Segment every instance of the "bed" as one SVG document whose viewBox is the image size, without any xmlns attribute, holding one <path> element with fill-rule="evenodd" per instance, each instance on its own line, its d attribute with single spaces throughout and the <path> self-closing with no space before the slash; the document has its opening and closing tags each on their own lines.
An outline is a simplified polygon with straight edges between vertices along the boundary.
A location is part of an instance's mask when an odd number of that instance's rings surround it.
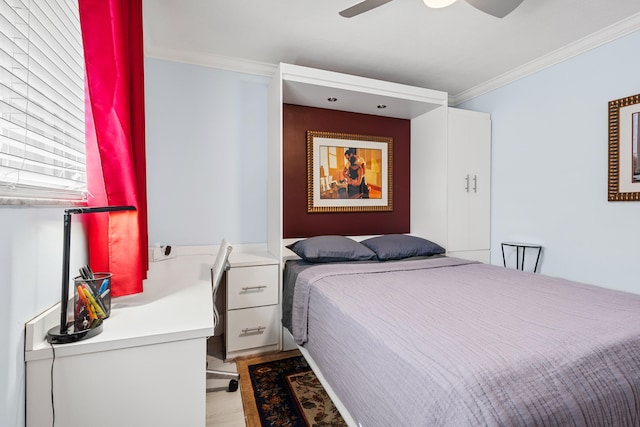
<svg viewBox="0 0 640 427">
<path fill-rule="evenodd" d="M 432 253 L 410 251 L 395 258 L 386 257 L 373 245 L 375 256 L 307 257 L 308 253 L 292 248 L 302 259 L 286 261 L 283 283 L 283 322 L 349 420 L 354 426 L 640 426 L 640 295 L 444 256 L 439 249 Z"/>
</svg>

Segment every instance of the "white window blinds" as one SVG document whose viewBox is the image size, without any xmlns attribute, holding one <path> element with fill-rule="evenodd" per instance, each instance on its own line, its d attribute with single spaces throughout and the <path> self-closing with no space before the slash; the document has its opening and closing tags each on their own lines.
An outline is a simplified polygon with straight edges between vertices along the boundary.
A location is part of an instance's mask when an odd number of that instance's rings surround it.
<svg viewBox="0 0 640 427">
<path fill-rule="evenodd" d="M 62 200 L 77 201 L 85 198 L 86 188 L 84 105 L 84 63 L 77 0 L 0 0 L 0 204 L 18 200 Z"/>
</svg>

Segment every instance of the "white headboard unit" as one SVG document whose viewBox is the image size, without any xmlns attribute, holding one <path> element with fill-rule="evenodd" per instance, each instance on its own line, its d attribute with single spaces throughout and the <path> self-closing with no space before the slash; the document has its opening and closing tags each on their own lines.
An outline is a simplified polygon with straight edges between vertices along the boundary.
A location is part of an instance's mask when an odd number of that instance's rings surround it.
<svg viewBox="0 0 640 427">
<path fill-rule="evenodd" d="M 281 63 L 274 74 L 269 88 L 268 115 L 269 136 L 268 161 L 268 242 L 269 252 L 281 258 L 283 254 L 282 193 L 282 107 L 284 103 L 390 117 L 412 120 L 437 109 L 447 109 L 448 93 L 433 90 L 322 70 Z M 330 97 L 338 98 L 338 102 L 330 103 L 326 101 Z M 376 108 L 380 103 L 388 106 L 383 110 Z M 412 127 L 412 146 L 415 132 Z"/>
<path fill-rule="evenodd" d="M 490 120 L 488 114 L 448 108 L 448 94 L 440 91 L 288 64 L 280 63 L 273 76 L 268 90 L 268 172 L 267 243 L 269 252 L 279 259 L 291 254 L 284 246 L 292 240 L 283 240 L 283 103 L 411 120 L 411 150 L 410 233 L 430 239 L 446 248 L 451 240 L 451 221 L 458 218 L 449 211 L 458 205 L 452 203 L 449 180 L 464 181 L 464 176 L 450 176 L 461 159 L 452 160 L 455 154 L 451 148 L 461 145 L 451 143 L 456 139 L 468 144 L 469 135 L 482 141 L 482 151 L 466 157 L 480 157 L 483 166 L 478 173 L 473 167 L 463 173 L 472 178 L 480 179 L 484 190 L 482 209 L 487 211 L 478 216 L 484 225 L 473 224 L 465 229 L 481 229 L 481 243 L 456 248 L 456 253 L 467 257 L 488 261 L 489 241 L 488 204 L 489 176 L 485 176 L 490 160 Z M 330 97 L 338 98 L 338 102 L 327 102 Z M 387 105 L 383 110 L 376 107 L 380 104 Z M 469 128 L 470 132 L 457 130 Z M 471 141 L 471 146 L 478 145 Z"/>
</svg>

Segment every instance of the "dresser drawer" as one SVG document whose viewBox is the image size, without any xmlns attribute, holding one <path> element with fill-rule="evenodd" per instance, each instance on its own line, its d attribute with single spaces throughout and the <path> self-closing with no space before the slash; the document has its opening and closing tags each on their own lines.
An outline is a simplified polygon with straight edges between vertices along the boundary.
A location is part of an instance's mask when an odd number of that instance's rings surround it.
<svg viewBox="0 0 640 427">
<path fill-rule="evenodd" d="M 231 268 L 228 272 L 227 291 L 227 309 L 231 310 L 250 307 L 269 305 L 278 303 L 278 265 L 262 265 L 260 266 L 236 267 Z"/>
<path fill-rule="evenodd" d="M 261 347 L 277 344 L 278 342 L 279 311 L 277 305 L 257 307 L 235 310 L 231 310 L 227 312 L 227 352 L 232 352 L 245 349 Z"/>
</svg>

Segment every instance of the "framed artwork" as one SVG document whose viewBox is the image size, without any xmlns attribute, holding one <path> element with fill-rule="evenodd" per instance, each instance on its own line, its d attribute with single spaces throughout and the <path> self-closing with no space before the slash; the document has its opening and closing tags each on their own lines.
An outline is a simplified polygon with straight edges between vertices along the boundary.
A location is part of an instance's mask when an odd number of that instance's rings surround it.
<svg viewBox="0 0 640 427">
<path fill-rule="evenodd" d="M 608 148 L 609 152 L 608 173 L 608 201 L 640 201 L 640 163 L 639 159 L 640 147 L 640 138 L 639 134 L 640 126 L 640 94 L 609 102 L 609 137 Z"/>
<path fill-rule="evenodd" d="M 393 211 L 393 139 L 389 137 L 372 136 L 316 131 L 307 131 L 307 212 L 317 213 L 338 212 L 360 212 Z"/>
</svg>

